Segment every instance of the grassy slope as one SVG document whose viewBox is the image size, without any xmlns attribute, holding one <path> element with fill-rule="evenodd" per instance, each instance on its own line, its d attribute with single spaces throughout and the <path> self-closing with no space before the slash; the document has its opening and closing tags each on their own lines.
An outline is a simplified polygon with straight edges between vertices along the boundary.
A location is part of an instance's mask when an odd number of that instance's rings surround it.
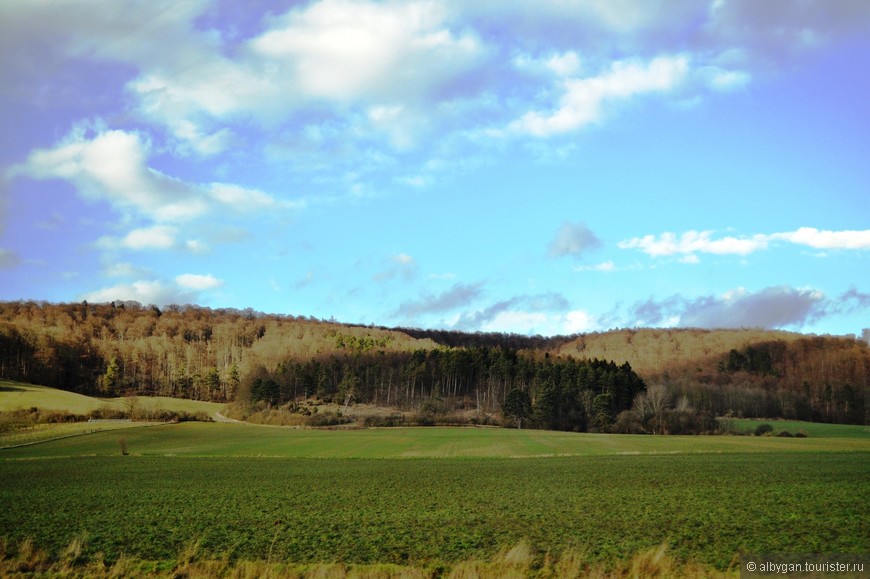
<svg viewBox="0 0 870 579">
<path fill-rule="evenodd" d="M 835 438 L 857 438 L 870 439 L 870 426 L 865 426 L 819 423 L 791 420 L 738 419 L 733 419 L 732 423 L 735 430 L 752 433 L 759 424 L 770 424 L 773 428 L 773 435 L 784 431 L 792 434 L 803 432 L 812 437 Z"/>
<path fill-rule="evenodd" d="M 75 414 L 85 414 L 102 407 L 122 410 L 127 408 L 128 401 L 124 398 L 112 398 L 102 399 L 42 386 L 10 381 L 0 380 L 0 411 L 4 411 L 34 407 L 49 410 L 65 410 Z M 154 397 L 136 396 L 136 402 L 140 407 L 150 409 L 162 409 L 174 411 L 195 412 L 203 411 L 212 416 L 223 408 L 224 404 L 192 400 L 163 397 Z"/>
<path fill-rule="evenodd" d="M 870 434 L 863 432 L 864 427 L 851 427 L 857 432 L 854 437 L 827 438 L 811 436 L 805 439 L 772 437 L 690 436 L 653 437 L 647 436 L 587 434 L 526 430 L 522 431 L 486 428 L 391 428 L 346 431 L 306 430 L 240 424 L 184 423 L 129 430 L 124 433 L 131 453 L 142 455 L 163 455 L 225 457 L 337 458 L 484 458 L 656 454 L 739 453 L 833 451 L 870 451 Z M 0 459 L 48 456 L 118 455 L 117 433 L 103 432 L 87 436 L 47 442 L 37 446 L 0 451 Z"/>
</svg>

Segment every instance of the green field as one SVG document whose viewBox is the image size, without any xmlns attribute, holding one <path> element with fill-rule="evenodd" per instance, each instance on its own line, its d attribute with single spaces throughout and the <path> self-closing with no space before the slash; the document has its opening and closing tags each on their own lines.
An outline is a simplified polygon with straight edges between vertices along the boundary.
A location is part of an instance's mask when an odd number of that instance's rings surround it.
<svg viewBox="0 0 870 579">
<path fill-rule="evenodd" d="M 844 438 L 863 438 L 870 439 L 870 426 L 862 426 L 838 424 L 818 423 L 799 421 L 751 419 L 736 419 L 731 421 L 736 431 L 753 432 L 759 424 L 769 424 L 773 429 L 774 436 L 784 431 L 794 435 L 800 432 L 804 433 L 811 437 Z"/>
<path fill-rule="evenodd" d="M 217 558 L 226 552 L 242 558 L 266 559 L 271 549 L 278 560 L 363 562 L 428 563 L 489 555 L 524 539 L 536 548 L 557 553 L 569 548 L 581 549 L 593 560 L 609 561 L 665 542 L 679 556 L 721 568 L 728 568 L 737 552 L 866 552 L 870 546 L 870 454 L 808 452 L 799 454 L 627 456 L 473 460 L 423 459 L 414 460 L 133 457 L 88 457 L 3 462 L 0 472 L 0 529 L 14 541 L 27 536 L 56 554 L 76 536 L 85 536 L 88 549 L 116 557 L 123 553 L 149 559 L 172 559 L 190 539 L 199 538 L 205 552 Z"/>
<path fill-rule="evenodd" d="M 739 552 L 802 553 L 867 553 L 870 546 L 870 436 L 864 426 L 803 425 L 809 438 L 737 436 L 655 436 L 604 435 L 490 428 L 409 428 L 354 430 L 307 430 L 231 423 L 179 423 L 99 432 L 0 450 L 0 536 L 13 546 L 28 538 L 59 561 L 72 541 L 83 539 L 83 560 L 135 557 L 172 569 L 186 545 L 198 541 L 200 557 L 211 559 L 290 561 L 298 563 L 391 563 L 434 569 L 473 559 L 487 559 L 521 542 L 531 545 L 537 565 L 567 553 L 580 553 L 591 565 L 618 566 L 638 552 L 665 544 L 679 561 L 695 561 L 709 568 L 734 569 Z M 131 456 L 120 456 L 118 440 L 124 436 Z"/>
<path fill-rule="evenodd" d="M 489 428 L 385 428 L 358 430 L 310 430 L 242 424 L 200 423 L 181 423 L 129 429 L 124 432 L 131 454 L 147 456 L 316 458 L 512 458 L 663 454 L 752 453 L 768 452 L 789 453 L 836 451 L 870 452 L 870 437 L 836 438 L 821 437 L 797 438 L 727 436 L 666 436 L 611 435 Z M 0 458 L 112 456 L 118 453 L 117 432 L 100 432 L 84 437 L 69 438 L 35 446 L 4 450 Z"/>
<path fill-rule="evenodd" d="M 0 380 L 0 411 L 5 411 L 35 407 L 47 410 L 67 411 L 74 414 L 87 414 L 92 411 L 105 407 L 115 410 L 126 410 L 131 402 L 125 398 L 97 398 L 47 387 L 10 381 Z M 163 397 L 136 396 L 135 403 L 142 408 L 152 410 L 156 409 L 190 413 L 204 412 L 211 416 L 220 411 L 224 405 L 218 403 Z"/>
</svg>

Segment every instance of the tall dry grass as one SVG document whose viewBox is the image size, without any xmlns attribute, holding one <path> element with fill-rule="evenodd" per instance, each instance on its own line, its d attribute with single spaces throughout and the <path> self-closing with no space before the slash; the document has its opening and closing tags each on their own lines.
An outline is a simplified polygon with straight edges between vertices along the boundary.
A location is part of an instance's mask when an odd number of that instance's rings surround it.
<svg viewBox="0 0 870 579">
<path fill-rule="evenodd" d="M 659 579 L 680 578 L 697 579 L 739 577 L 739 569 L 733 568 L 723 572 L 694 563 L 679 560 L 670 554 L 666 544 L 643 551 L 610 565 L 590 562 L 590 558 L 580 551 L 569 550 L 558 556 L 537 552 L 526 542 L 521 542 L 510 548 L 503 549 L 490 558 L 461 561 L 451 565 L 425 566 L 407 566 L 391 564 L 298 563 L 242 560 L 233 561 L 228 554 L 216 559 L 203 554 L 199 540 L 195 540 L 184 546 L 174 561 L 149 561 L 123 555 L 111 563 L 107 563 L 102 552 L 87 556 L 87 538 L 79 535 L 55 557 L 51 558 L 28 538 L 13 546 L 6 538 L 0 538 L 0 577 L 56 576 L 107 579 L 142 577 L 204 579 L 218 577 L 232 579 L 430 579 L 441 577 L 452 579 L 520 579 L 527 578 L 552 579 L 575 578 L 608 579 Z"/>
</svg>

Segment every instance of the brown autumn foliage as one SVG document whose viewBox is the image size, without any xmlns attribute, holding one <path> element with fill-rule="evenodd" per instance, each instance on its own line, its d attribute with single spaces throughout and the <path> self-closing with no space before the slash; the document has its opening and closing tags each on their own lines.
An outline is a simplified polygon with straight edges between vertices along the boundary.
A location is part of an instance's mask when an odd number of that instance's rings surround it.
<svg viewBox="0 0 870 579">
<path fill-rule="evenodd" d="M 90 394 L 119 395 L 129 392 L 220 401 L 233 400 L 256 385 L 256 379 L 292 380 L 291 398 L 311 393 L 294 385 L 313 362 L 321 365 L 318 380 L 325 375 L 344 396 L 340 403 L 353 401 L 355 392 L 364 392 L 375 373 L 388 390 L 373 389 L 374 401 L 393 403 L 398 386 L 388 365 L 395 364 L 395 378 L 414 373 L 414 380 L 435 379 L 420 374 L 432 365 L 427 352 L 483 349 L 518 352 L 521 358 L 553 364 L 565 359 L 613 361 L 618 367 L 627 362 L 648 385 L 665 384 L 676 398 L 685 398 L 693 408 L 710 414 L 797 418 L 867 424 L 870 407 L 870 352 L 866 343 L 852 337 L 809 336 L 796 333 L 760 330 L 635 329 L 550 338 L 353 326 L 298 316 L 266 315 L 251 310 L 211 309 L 192 306 L 168 306 L 161 309 L 132 302 L 61 304 L 25 301 L 0 303 L 0 378 L 22 380 Z M 509 388 L 528 388 L 535 406 L 541 406 L 543 379 L 505 376 L 502 387 L 492 392 L 487 405 L 495 409 Z M 482 404 L 476 392 L 462 392 L 454 386 L 440 392 L 449 408 Z M 432 394 L 418 386 L 416 402 Z"/>
</svg>

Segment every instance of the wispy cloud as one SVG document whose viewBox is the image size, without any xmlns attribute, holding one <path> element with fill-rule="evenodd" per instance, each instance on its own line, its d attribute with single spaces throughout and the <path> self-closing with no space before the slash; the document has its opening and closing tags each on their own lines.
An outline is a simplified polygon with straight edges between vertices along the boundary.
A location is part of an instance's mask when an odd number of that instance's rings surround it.
<svg viewBox="0 0 870 579">
<path fill-rule="evenodd" d="M 10 269 L 18 266 L 21 262 L 20 256 L 13 250 L 4 248 L 0 248 L 0 269 Z"/>
<path fill-rule="evenodd" d="M 612 63 L 606 71 L 597 76 L 566 80 L 563 84 L 563 93 L 555 110 L 543 112 L 531 111 L 509 125 L 509 132 L 545 137 L 576 130 L 600 121 L 606 105 L 613 102 L 626 101 L 639 95 L 671 91 L 686 77 L 688 69 L 688 58 L 682 55 L 657 57 L 646 63 L 619 61 Z"/>
<path fill-rule="evenodd" d="M 417 273 L 417 264 L 415 259 L 411 256 L 405 253 L 399 253 L 389 258 L 389 265 L 384 269 L 376 273 L 373 277 L 373 281 L 382 282 L 399 277 L 406 280 L 410 280 L 416 277 Z"/>
<path fill-rule="evenodd" d="M 412 320 L 424 314 L 435 314 L 448 312 L 467 306 L 479 297 L 483 291 L 483 283 L 467 284 L 456 283 L 452 288 L 439 294 L 425 296 L 418 300 L 402 303 L 396 313 L 397 317 Z"/>
<path fill-rule="evenodd" d="M 703 253 L 719 255 L 739 255 L 744 256 L 767 248 L 773 243 L 779 241 L 820 249 L 839 250 L 863 250 L 870 249 L 870 230 L 853 230 L 833 231 L 804 227 L 794 231 L 769 234 L 755 234 L 751 236 L 727 236 L 715 238 L 713 231 L 700 231 L 690 230 L 678 236 L 670 231 L 657 236 L 649 235 L 628 239 L 618 243 L 618 247 L 625 249 L 637 249 L 653 257 L 680 255 L 693 258 L 688 263 L 697 263 L 696 254 Z"/>
<path fill-rule="evenodd" d="M 517 296 L 497 302 L 480 310 L 463 312 L 453 320 L 452 327 L 466 331 L 506 332 L 512 333 L 549 335 L 570 334 L 591 330 L 597 328 L 597 321 L 594 316 L 583 310 L 571 309 L 571 304 L 565 297 L 557 293 Z"/>
</svg>

